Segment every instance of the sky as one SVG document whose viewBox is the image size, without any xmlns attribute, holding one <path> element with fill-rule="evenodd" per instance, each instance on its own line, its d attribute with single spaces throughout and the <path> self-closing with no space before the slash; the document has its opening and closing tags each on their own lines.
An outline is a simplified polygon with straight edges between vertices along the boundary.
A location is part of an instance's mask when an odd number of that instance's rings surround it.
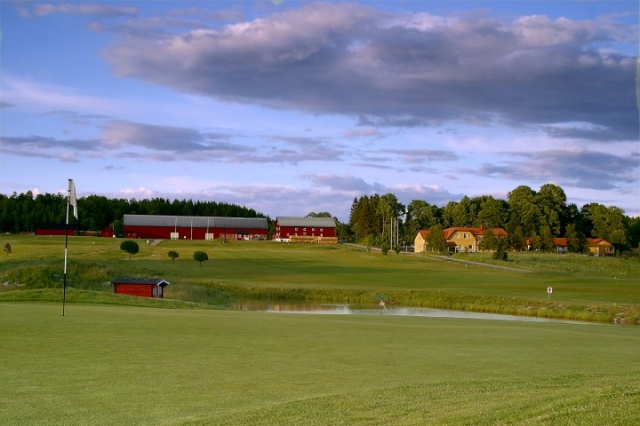
<svg viewBox="0 0 640 426">
<path fill-rule="evenodd" d="M 564 188 L 568 202 L 581 206 L 593 202 L 622 208 L 628 216 L 640 216 L 640 147 L 638 100 L 639 5 L 637 0 L 479 1 L 414 1 L 322 2 L 281 0 L 233 1 L 148 0 L 137 2 L 70 2 L 0 1 L 0 193 L 65 193 L 68 179 L 74 180 L 79 198 L 93 194 L 137 200 L 155 198 L 225 202 L 249 207 L 272 218 L 327 211 L 347 223 L 354 198 L 366 195 L 394 193 L 404 205 L 418 199 L 440 206 L 467 196 L 491 195 L 503 199 L 521 184 L 536 190 L 548 182 Z"/>
</svg>

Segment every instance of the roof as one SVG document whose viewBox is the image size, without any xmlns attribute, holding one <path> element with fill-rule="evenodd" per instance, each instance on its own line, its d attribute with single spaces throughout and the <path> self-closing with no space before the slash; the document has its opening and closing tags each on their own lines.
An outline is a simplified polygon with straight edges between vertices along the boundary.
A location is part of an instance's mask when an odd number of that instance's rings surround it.
<svg viewBox="0 0 640 426">
<path fill-rule="evenodd" d="M 482 228 L 462 227 L 452 227 L 452 228 L 443 229 L 442 233 L 446 240 L 448 240 L 457 232 L 468 232 L 474 235 L 478 236 L 482 236 L 486 231 L 490 230 L 495 237 L 505 237 L 509 234 L 502 228 L 498 228 L 486 229 Z M 429 230 L 419 230 L 418 232 L 424 239 L 428 236 L 430 232 Z"/>
<path fill-rule="evenodd" d="M 148 285 L 165 286 L 170 284 L 169 282 L 163 279 L 157 278 L 118 278 L 111 281 L 111 284 L 127 284 L 144 285 Z"/>
<path fill-rule="evenodd" d="M 596 247 L 599 245 L 609 246 L 611 245 L 609 242 L 602 238 L 587 238 L 586 240 L 589 247 Z"/>
<path fill-rule="evenodd" d="M 217 217 L 219 216 L 210 217 L 206 216 L 183 216 L 161 215 L 140 215 L 124 214 L 124 226 L 151 226 L 174 227 L 220 228 L 239 229 L 268 229 L 268 220 L 264 218 Z"/>
<path fill-rule="evenodd" d="M 337 227 L 333 218 L 321 217 L 277 217 L 276 221 L 279 226 L 294 227 L 313 227 L 332 228 Z"/>
</svg>

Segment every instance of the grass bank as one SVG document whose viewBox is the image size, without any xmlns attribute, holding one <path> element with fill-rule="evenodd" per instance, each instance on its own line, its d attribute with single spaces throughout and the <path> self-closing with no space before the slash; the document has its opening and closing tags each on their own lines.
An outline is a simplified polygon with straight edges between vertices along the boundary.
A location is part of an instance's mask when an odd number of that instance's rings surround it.
<svg viewBox="0 0 640 426">
<path fill-rule="evenodd" d="M 521 270 L 504 270 L 482 265 L 490 261 L 489 256 L 475 255 L 465 258 L 481 264 L 449 262 L 440 257 L 426 255 L 369 253 L 349 246 L 326 246 L 283 244 L 269 242 L 165 241 L 155 246 L 139 239 L 140 252 L 131 259 L 119 249 L 119 239 L 77 237 L 70 239 L 68 284 L 73 290 L 92 292 L 111 292 L 110 281 L 118 276 L 159 277 L 171 281 L 164 297 L 192 305 L 219 307 L 229 306 L 239 299 L 344 303 L 365 306 L 376 303 L 371 295 L 384 295 L 389 305 L 439 308 L 630 324 L 639 324 L 640 317 L 640 263 L 622 259 L 561 255 L 515 254 L 504 264 Z M 59 289 L 62 284 L 62 266 L 64 239 L 57 237 L 0 236 L 0 242 L 12 239 L 13 254 L 0 258 L 0 300 L 19 300 L 24 289 Z M 194 251 L 206 251 L 210 259 L 201 265 L 192 258 Z M 167 255 L 169 251 L 178 252 L 179 258 L 172 261 Z M 126 299 L 116 299 L 118 303 L 131 303 Z M 553 295 L 547 293 L 547 287 L 553 287 Z M 43 292 L 41 297 L 56 294 Z M 25 300 L 32 296 L 24 293 Z"/>
</svg>

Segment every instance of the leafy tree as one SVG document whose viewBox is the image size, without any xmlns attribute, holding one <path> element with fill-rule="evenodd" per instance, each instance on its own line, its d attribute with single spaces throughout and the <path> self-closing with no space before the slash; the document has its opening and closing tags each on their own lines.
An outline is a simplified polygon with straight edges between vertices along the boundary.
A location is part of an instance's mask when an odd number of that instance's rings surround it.
<svg viewBox="0 0 640 426">
<path fill-rule="evenodd" d="M 383 243 L 381 246 L 381 252 L 383 255 L 387 255 L 390 249 L 389 243 L 387 242 L 383 242 Z"/>
<path fill-rule="evenodd" d="M 5 251 L 7 255 L 11 254 L 12 252 L 11 244 L 8 242 L 7 242 L 4 247 L 4 251 Z"/>
<path fill-rule="evenodd" d="M 200 267 L 202 266 L 202 262 L 207 261 L 209 258 L 206 252 L 200 251 L 195 251 L 193 255 L 194 260 L 198 261 L 200 265 Z"/>
<path fill-rule="evenodd" d="M 569 252 L 576 253 L 581 251 L 580 248 L 578 234 L 576 230 L 576 227 L 574 223 L 569 223 L 566 228 L 565 235 L 567 239 L 567 248 Z"/>
<path fill-rule="evenodd" d="M 169 251 L 168 254 L 168 258 L 169 256 L 172 260 L 172 261 L 178 258 L 179 257 L 179 253 L 175 251 Z"/>
<path fill-rule="evenodd" d="M 627 220 L 622 209 L 614 206 L 606 207 L 602 204 L 592 203 L 582 207 L 585 214 L 591 222 L 593 226 L 591 233 L 591 237 L 596 237 L 603 238 L 616 246 L 616 251 L 619 251 L 627 242 L 627 228 L 626 224 Z"/>
<path fill-rule="evenodd" d="M 629 219 L 627 229 L 628 233 L 629 243 L 632 248 L 640 248 L 640 217 L 634 217 Z"/>
<path fill-rule="evenodd" d="M 349 224 L 342 223 L 337 217 L 333 218 L 336 224 L 336 230 L 335 228 L 336 236 L 339 240 L 345 240 L 349 241 L 353 239 L 352 231 L 351 230 Z"/>
<path fill-rule="evenodd" d="M 512 250 L 519 251 L 524 250 L 526 245 L 525 237 L 523 234 L 522 227 L 518 226 L 509 234 L 508 239 L 508 244 Z"/>
<path fill-rule="evenodd" d="M 563 228 L 563 219 L 565 218 L 567 209 L 566 200 L 566 196 L 563 190 L 559 186 L 552 184 L 545 184 L 540 189 L 534 198 L 536 204 L 540 212 L 539 221 L 540 228 L 547 228 L 551 236 L 560 236 Z"/>
<path fill-rule="evenodd" d="M 493 259 L 507 261 L 508 259 L 507 248 L 508 242 L 503 238 L 498 238 L 496 242 L 496 251 L 492 254 Z"/>
<path fill-rule="evenodd" d="M 508 193 L 508 200 L 510 211 L 510 216 L 508 224 L 508 231 L 512 232 L 520 225 L 525 236 L 531 236 L 539 233 L 539 226 L 541 213 L 539 208 L 536 203 L 536 192 L 527 186 L 520 186 Z"/>
<path fill-rule="evenodd" d="M 137 254 L 139 251 L 139 245 L 134 241 L 130 240 L 126 240 L 121 243 L 120 248 L 122 250 L 128 253 L 129 255 L 130 260 L 131 260 L 131 256 Z"/>
<path fill-rule="evenodd" d="M 443 229 L 441 225 L 433 225 L 429 230 L 427 237 L 427 243 L 431 248 L 432 251 L 441 252 L 445 252 L 447 249 L 447 245 L 446 240 L 443 234 Z"/>
<path fill-rule="evenodd" d="M 495 250 L 497 247 L 497 239 L 494 235 L 492 230 L 491 229 L 487 229 L 483 234 L 482 236 L 482 240 L 479 245 L 482 250 Z"/>
<path fill-rule="evenodd" d="M 438 207 L 421 200 L 412 200 L 407 207 L 407 220 L 405 228 L 405 232 L 409 237 L 414 238 L 420 230 L 429 229 L 430 227 L 440 223 L 440 212 Z"/>
<path fill-rule="evenodd" d="M 310 212 L 310 213 L 306 215 L 306 217 L 311 218 L 318 218 L 316 217 L 323 218 L 332 218 L 332 215 L 328 212 L 320 212 L 316 213 L 314 212 Z"/>
<path fill-rule="evenodd" d="M 504 200 L 498 200 L 490 196 L 485 197 L 480 205 L 480 209 L 477 216 L 475 223 L 476 226 L 480 225 L 484 225 L 488 228 L 504 228 L 506 224 L 508 215 L 508 203 Z"/>
</svg>

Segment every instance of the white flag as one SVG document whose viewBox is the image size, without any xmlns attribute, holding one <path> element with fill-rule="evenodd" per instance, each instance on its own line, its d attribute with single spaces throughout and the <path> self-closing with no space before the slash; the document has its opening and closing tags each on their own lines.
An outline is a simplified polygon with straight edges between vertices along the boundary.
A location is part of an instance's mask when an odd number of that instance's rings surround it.
<svg viewBox="0 0 640 426">
<path fill-rule="evenodd" d="M 77 207 L 76 190 L 74 183 L 72 179 L 69 179 L 69 202 L 70 204 L 73 208 L 73 214 L 75 217 L 77 221 L 78 219 L 78 211 Z"/>
</svg>

